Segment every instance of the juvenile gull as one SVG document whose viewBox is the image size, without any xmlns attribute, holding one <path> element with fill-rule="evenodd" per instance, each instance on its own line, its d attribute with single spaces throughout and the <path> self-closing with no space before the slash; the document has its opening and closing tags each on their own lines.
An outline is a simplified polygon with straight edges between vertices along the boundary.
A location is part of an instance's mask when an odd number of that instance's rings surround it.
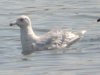
<svg viewBox="0 0 100 75">
<path fill-rule="evenodd" d="M 18 17 L 16 21 L 14 23 L 10 23 L 10 26 L 16 25 L 20 27 L 20 34 L 22 35 L 20 35 L 22 47 L 22 50 L 23 48 L 22 53 L 23 55 L 27 55 L 33 53 L 34 51 L 47 50 L 62 48 L 68 47 L 80 39 L 82 35 L 87 31 L 83 30 L 77 33 L 69 32 L 65 29 L 55 29 L 48 32 L 44 35 L 40 36 L 37 36 L 34 32 L 32 28 L 31 21 L 29 17 L 24 15 L 23 15 L 19 17 Z"/>
</svg>

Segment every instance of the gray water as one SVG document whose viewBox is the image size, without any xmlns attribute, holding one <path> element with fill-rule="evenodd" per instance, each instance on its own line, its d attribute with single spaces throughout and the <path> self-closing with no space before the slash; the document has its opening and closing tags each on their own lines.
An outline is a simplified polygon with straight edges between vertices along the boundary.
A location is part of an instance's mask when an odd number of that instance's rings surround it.
<svg viewBox="0 0 100 75">
<path fill-rule="evenodd" d="M 0 0 L 0 75 L 100 75 L 100 23 L 95 22 L 100 16 L 100 0 Z M 72 31 L 79 31 L 83 29 L 87 30 L 87 34 L 79 41 L 75 44 L 68 48 L 60 50 L 44 51 L 35 52 L 28 60 L 22 60 L 23 56 L 21 54 L 21 49 L 20 38 L 19 29 L 17 26 L 11 27 L 9 25 L 10 22 L 15 21 L 16 16 L 17 17 L 21 15 L 27 15 L 31 18 L 33 27 L 36 34 L 41 35 L 45 33 L 49 30 L 55 27 L 65 27 Z"/>
</svg>

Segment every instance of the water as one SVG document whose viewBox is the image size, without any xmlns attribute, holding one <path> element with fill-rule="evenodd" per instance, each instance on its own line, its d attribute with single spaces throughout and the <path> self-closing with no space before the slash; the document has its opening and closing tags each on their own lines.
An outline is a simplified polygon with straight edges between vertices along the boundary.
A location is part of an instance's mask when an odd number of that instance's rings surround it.
<svg viewBox="0 0 100 75">
<path fill-rule="evenodd" d="M 23 0 L 0 0 L 0 75 L 100 75 L 100 25 L 96 21 L 100 16 L 100 0 Z M 73 31 L 78 31 L 84 29 L 88 31 L 86 35 L 79 41 L 75 44 L 69 48 L 61 50 L 43 51 L 33 53 L 32 57 L 31 57 L 27 60 L 22 60 L 21 49 L 21 47 L 19 35 L 19 29 L 17 26 L 13 27 L 10 27 L 9 24 L 10 22 L 15 20 L 16 16 L 17 17 L 21 15 L 28 15 L 32 20 L 33 27 L 35 32 L 39 35 L 43 34 L 49 30 L 55 27 L 65 27 Z"/>
</svg>

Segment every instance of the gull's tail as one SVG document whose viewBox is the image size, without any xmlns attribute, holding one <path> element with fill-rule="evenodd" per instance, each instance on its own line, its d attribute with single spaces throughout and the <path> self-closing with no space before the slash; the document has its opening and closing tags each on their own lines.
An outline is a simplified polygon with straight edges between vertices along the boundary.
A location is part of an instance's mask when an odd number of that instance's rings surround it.
<svg viewBox="0 0 100 75">
<path fill-rule="evenodd" d="M 86 30 L 82 30 L 81 33 L 81 34 L 85 34 L 87 31 Z"/>
<path fill-rule="evenodd" d="M 83 30 L 79 32 L 76 34 L 80 36 L 84 35 L 87 31 L 85 30 Z"/>
<path fill-rule="evenodd" d="M 83 35 L 88 31 L 84 30 L 81 31 L 75 34 L 79 36 L 74 37 L 70 42 L 67 47 L 71 47 L 69 46 L 71 45 L 79 40 L 82 36 Z"/>
</svg>

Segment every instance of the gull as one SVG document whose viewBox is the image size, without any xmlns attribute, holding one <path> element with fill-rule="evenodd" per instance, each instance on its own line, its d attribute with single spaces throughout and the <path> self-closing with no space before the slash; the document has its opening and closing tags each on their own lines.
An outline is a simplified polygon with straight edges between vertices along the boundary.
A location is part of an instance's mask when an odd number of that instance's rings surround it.
<svg viewBox="0 0 100 75">
<path fill-rule="evenodd" d="M 31 21 L 29 17 L 25 15 L 22 15 L 18 17 L 15 22 L 10 23 L 10 26 L 18 25 L 16 26 L 20 27 L 20 35 L 22 47 L 22 53 L 23 55 L 27 55 L 31 54 L 35 51 L 49 50 L 58 49 L 66 48 L 78 41 L 82 36 L 85 32 L 86 34 L 86 30 L 83 30 L 79 32 L 74 33 L 69 31 L 66 30 L 68 29 L 63 29 L 61 28 L 57 29 L 53 29 L 43 35 L 37 36 L 34 32 L 32 28 Z"/>
</svg>

